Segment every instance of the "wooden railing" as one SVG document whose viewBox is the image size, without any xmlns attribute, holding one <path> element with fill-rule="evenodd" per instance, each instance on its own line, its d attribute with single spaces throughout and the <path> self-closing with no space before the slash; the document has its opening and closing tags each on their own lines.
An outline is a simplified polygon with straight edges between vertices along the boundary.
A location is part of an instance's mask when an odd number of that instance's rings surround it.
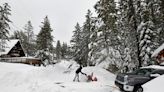
<svg viewBox="0 0 164 92">
<path fill-rule="evenodd" d="M 22 63 L 24 64 L 35 65 L 33 66 L 38 65 L 40 66 L 41 65 L 45 66 L 41 61 L 40 59 L 34 58 L 18 57 L 14 57 L 10 58 L 0 58 L 0 62 L 4 62 L 13 63 Z"/>
<path fill-rule="evenodd" d="M 13 57 L 11 58 L 0 58 L 0 62 L 4 62 L 17 63 L 22 63 L 26 62 L 26 58 Z"/>
</svg>

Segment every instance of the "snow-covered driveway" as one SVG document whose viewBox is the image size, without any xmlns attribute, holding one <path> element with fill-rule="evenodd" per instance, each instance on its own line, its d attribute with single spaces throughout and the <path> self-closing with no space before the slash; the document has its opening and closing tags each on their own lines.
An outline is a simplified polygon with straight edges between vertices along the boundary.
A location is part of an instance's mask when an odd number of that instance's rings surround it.
<svg viewBox="0 0 164 92">
<path fill-rule="evenodd" d="M 86 82 L 86 76 L 82 75 L 80 75 L 80 82 L 74 82 L 72 81 L 74 77 L 74 72 L 77 68 L 77 64 L 75 64 L 70 61 L 71 62 L 66 61 L 62 61 L 62 62 L 57 64 L 53 66 L 43 67 L 36 67 L 28 65 L 21 64 L 1 63 L 0 64 L 0 92 L 119 92 L 117 88 L 115 88 L 114 83 L 115 75 L 112 74 L 103 69 L 96 67 L 87 67 L 82 70 L 84 72 L 88 74 L 91 74 L 93 71 L 94 75 L 98 78 L 98 81 L 96 82 Z M 72 65 L 68 70 L 68 68 L 72 63 Z"/>
</svg>

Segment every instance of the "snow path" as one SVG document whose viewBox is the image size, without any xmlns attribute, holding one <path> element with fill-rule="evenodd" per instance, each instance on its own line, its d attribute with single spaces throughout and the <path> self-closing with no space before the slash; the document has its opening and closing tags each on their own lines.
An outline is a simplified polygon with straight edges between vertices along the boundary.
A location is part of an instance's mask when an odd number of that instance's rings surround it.
<svg viewBox="0 0 164 92">
<path fill-rule="evenodd" d="M 0 92 L 120 92 L 114 86 L 114 81 L 115 77 L 116 76 L 111 73 L 110 73 L 105 70 L 98 67 L 85 67 L 82 71 L 88 74 L 91 74 L 93 71 L 94 75 L 98 78 L 98 81 L 96 82 L 86 82 L 86 76 L 82 75 L 80 75 L 80 81 L 82 82 L 72 82 L 73 79 L 75 74 L 74 73 L 78 66 L 72 62 L 65 61 L 61 61 L 63 62 L 57 64 L 53 66 L 43 67 L 36 67 L 28 65 L 21 64 L 1 63 L 0 64 Z M 72 64 L 72 67 L 68 69 L 71 63 Z"/>
</svg>

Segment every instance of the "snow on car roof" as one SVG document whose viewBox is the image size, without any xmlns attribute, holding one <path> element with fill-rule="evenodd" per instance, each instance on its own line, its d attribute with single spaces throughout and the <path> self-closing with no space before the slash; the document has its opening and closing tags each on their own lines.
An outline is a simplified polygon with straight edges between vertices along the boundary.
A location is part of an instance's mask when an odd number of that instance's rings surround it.
<svg viewBox="0 0 164 92">
<path fill-rule="evenodd" d="M 164 66 L 156 65 L 149 65 L 151 66 L 141 67 L 144 68 L 151 68 L 156 69 L 160 69 L 164 70 Z"/>
</svg>

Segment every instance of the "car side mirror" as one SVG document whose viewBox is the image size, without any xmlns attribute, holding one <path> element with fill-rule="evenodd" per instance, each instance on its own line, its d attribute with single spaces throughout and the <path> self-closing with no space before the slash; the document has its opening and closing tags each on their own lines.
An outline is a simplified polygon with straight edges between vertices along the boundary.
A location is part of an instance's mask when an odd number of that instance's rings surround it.
<svg viewBox="0 0 164 92">
<path fill-rule="evenodd" d="M 161 75 L 159 74 L 150 74 L 150 77 L 159 77 Z"/>
</svg>

